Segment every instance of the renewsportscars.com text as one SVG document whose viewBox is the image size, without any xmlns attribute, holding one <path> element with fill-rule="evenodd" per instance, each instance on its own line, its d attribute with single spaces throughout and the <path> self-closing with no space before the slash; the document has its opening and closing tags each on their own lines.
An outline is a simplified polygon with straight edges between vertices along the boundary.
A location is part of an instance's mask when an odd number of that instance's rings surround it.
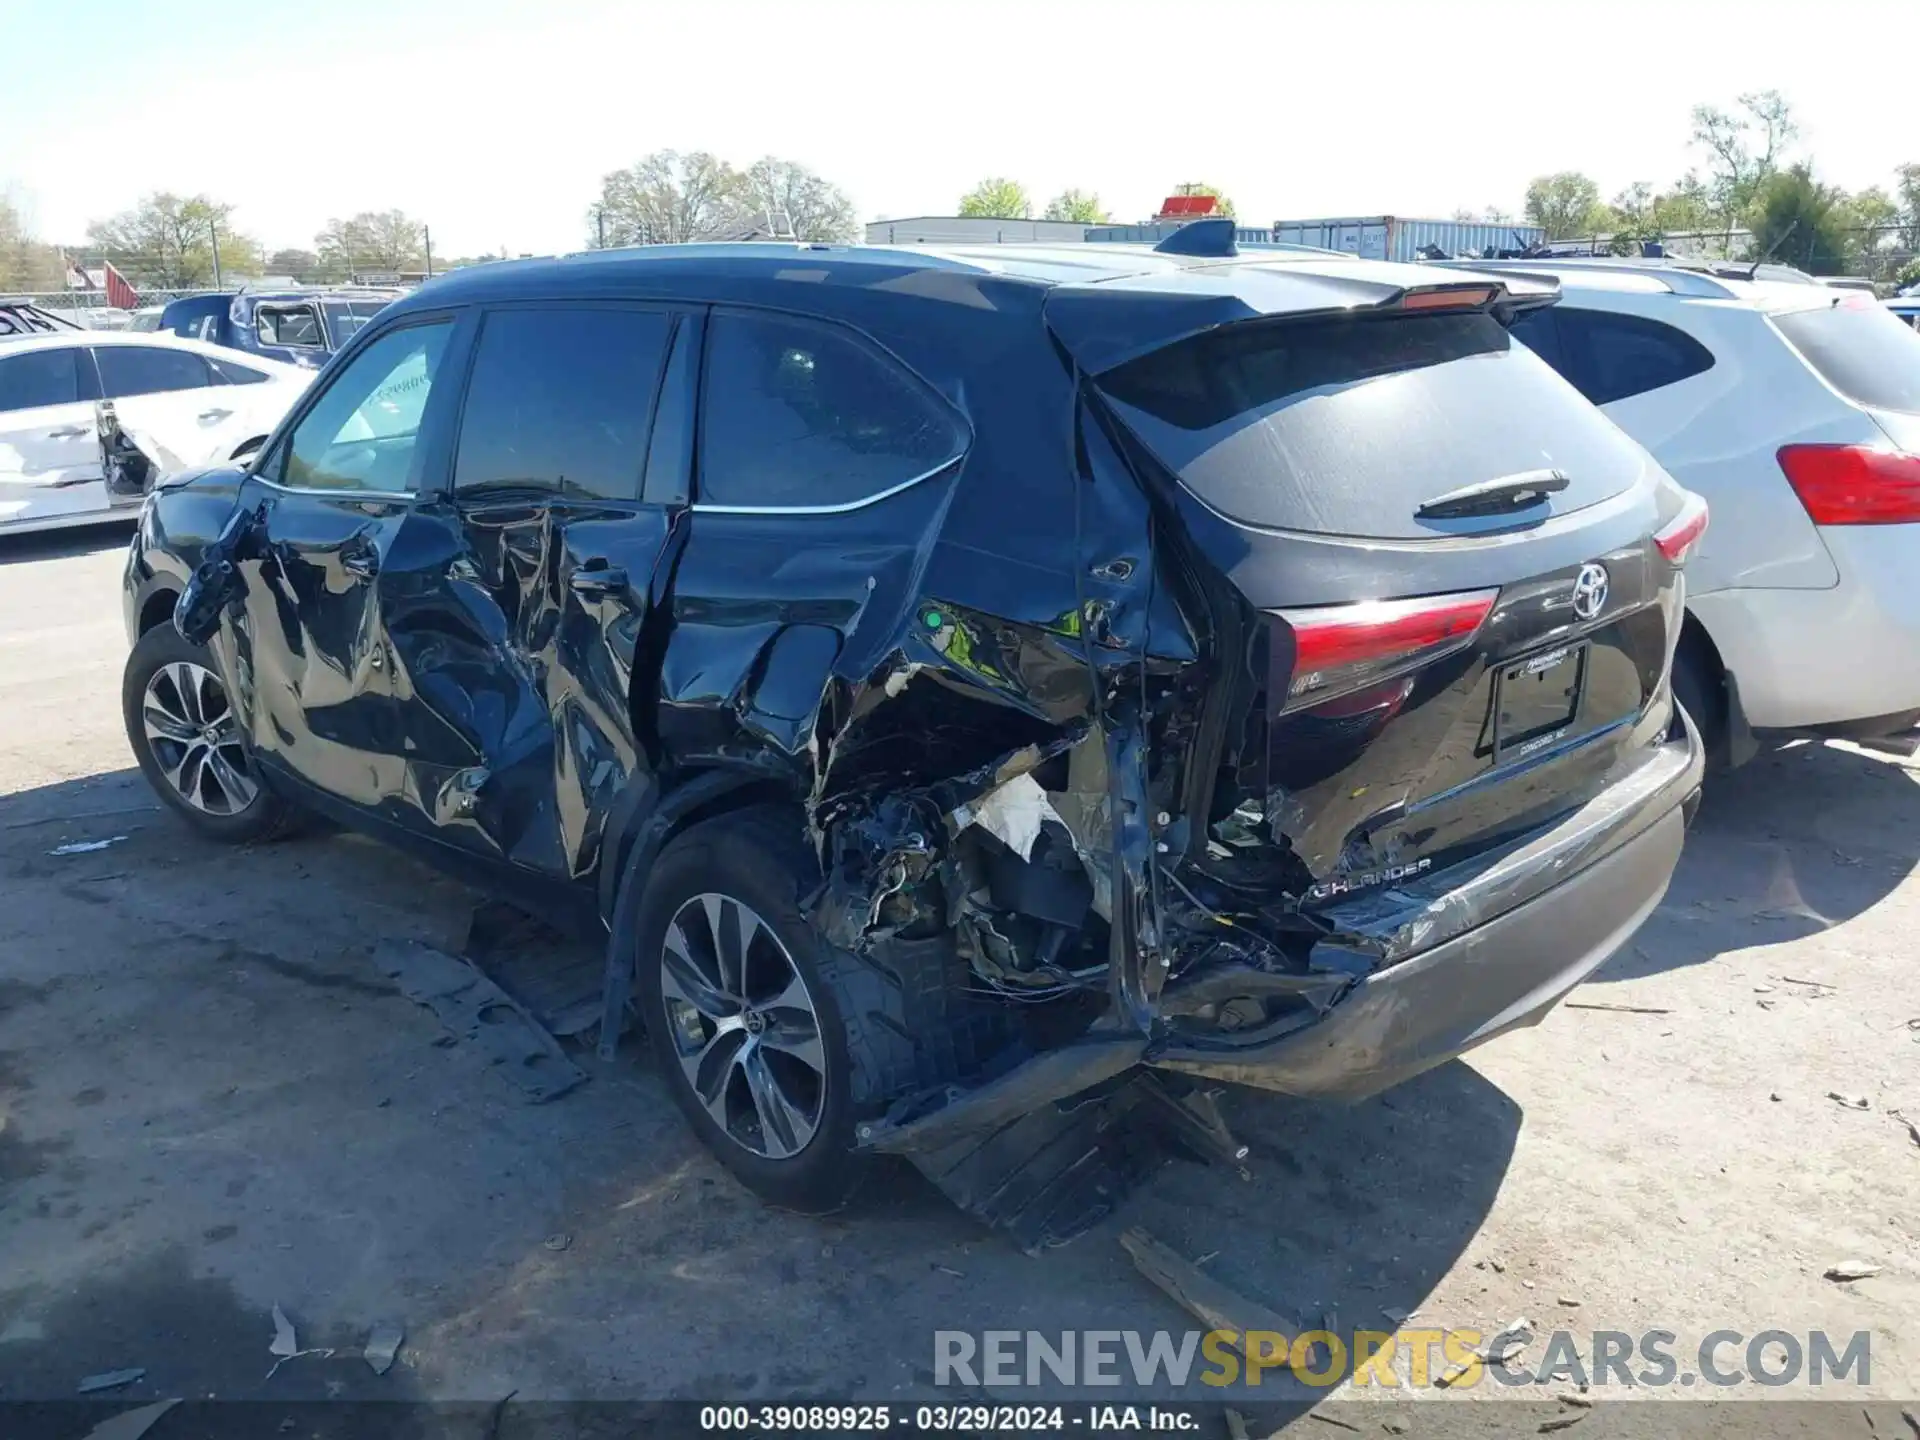
<svg viewBox="0 0 1920 1440">
<path fill-rule="evenodd" d="M 1695 1341 L 1683 1341 L 1672 1331 L 1558 1331 L 1524 1337 L 1472 1329 L 1404 1328 L 1394 1332 L 1360 1330 L 1344 1336 L 1320 1329 L 1291 1337 L 1270 1331 L 935 1331 L 934 1383 L 975 1387 L 1065 1386 L 1156 1387 L 1259 1385 L 1285 1377 L 1319 1388 L 1351 1380 L 1354 1386 L 1469 1389 L 1487 1383 L 1511 1387 L 1557 1385 L 1608 1387 L 1868 1386 L 1871 1380 L 1870 1332 L 1835 1337 L 1819 1332 L 1713 1330 Z"/>
</svg>

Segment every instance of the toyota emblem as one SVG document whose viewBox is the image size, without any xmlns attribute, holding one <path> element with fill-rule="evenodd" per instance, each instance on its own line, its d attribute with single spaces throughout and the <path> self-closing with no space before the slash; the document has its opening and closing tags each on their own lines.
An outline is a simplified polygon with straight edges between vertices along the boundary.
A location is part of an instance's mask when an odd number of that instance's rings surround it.
<svg viewBox="0 0 1920 1440">
<path fill-rule="evenodd" d="M 1609 578 L 1605 567 L 1597 563 L 1588 563 L 1581 568 L 1573 588 L 1572 605 L 1576 616 L 1583 620 L 1591 620 L 1597 617 L 1604 607 L 1609 594 Z"/>
</svg>

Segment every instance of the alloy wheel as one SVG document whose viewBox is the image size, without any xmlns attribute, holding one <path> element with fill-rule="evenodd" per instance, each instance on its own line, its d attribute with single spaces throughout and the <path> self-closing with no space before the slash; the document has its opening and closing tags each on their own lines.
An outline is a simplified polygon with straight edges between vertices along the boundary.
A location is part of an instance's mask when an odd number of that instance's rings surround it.
<svg viewBox="0 0 1920 1440">
<path fill-rule="evenodd" d="M 795 962 L 771 927 L 750 907 L 730 897 L 709 893 L 694 896 L 681 906 L 665 930 L 661 959 L 662 996 L 675 1055 L 694 1093 L 716 1125 L 741 1147 L 772 1160 L 791 1159 L 806 1147 L 821 1124 L 827 1081 L 819 1013 Z"/>
<path fill-rule="evenodd" d="M 210 815 L 229 816 L 245 811 L 258 794 L 237 722 L 219 677 L 205 667 L 189 661 L 175 661 L 159 667 L 147 681 L 142 702 L 142 718 L 148 745 L 163 776 L 187 804 Z"/>
</svg>

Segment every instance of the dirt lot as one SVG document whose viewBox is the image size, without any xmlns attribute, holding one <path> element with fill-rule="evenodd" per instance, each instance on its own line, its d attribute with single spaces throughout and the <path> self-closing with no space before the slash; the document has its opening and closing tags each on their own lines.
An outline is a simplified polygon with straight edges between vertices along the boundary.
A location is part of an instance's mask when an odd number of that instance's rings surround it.
<svg viewBox="0 0 1920 1440">
<path fill-rule="evenodd" d="M 120 533 L 0 545 L 0 1385 L 5 1398 L 70 1396 L 83 1376 L 129 1366 L 147 1371 L 122 1397 L 826 1397 L 934 1395 L 935 1329 L 1189 1329 L 1183 1313 L 1138 1277 L 1114 1238 L 1135 1223 L 1285 1317 L 1387 1328 L 1387 1311 L 1419 1311 L 1419 1324 L 1678 1332 L 1682 1357 L 1709 1330 L 1871 1333 L 1871 1386 L 1848 1391 L 1851 1433 L 1867 1434 L 1857 1402 L 1920 1395 L 1920 1147 L 1892 1111 L 1920 1119 L 1920 772 L 1840 747 L 1804 745 L 1767 756 L 1710 793 L 1670 898 L 1636 942 L 1575 999 L 1641 1010 L 1568 1009 L 1368 1105 L 1333 1111 L 1248 1093 L 1230 1097 L 1254 1175 L 1172 1165 L 1092 1236 L 1035 1260 L 984 1234 L 910 1176 L 851 1213 L 822 1222 L 764 1210 L 698 1149 L 634 1047 L 563 1100 L 530 1106 L 372 968 L 374 943 L 400 936 L 458 949 L 476 896 L 376 846 L 334 834 L 234 852 L 199 843 L 150 800 L 120 730 Z M 399 1364 L 379 1378 L 358 1358 L 369 1325 L 386 1318 L 406 1325 Z M 292 1360 L 266 1381 L 276 1302 L 297 1323 L 302 1344 L 344 1351 Z M 1874 1278 L 1840 1284 L 1822 1271 L 1854 1258 L 1884 1267 Z M 1430 1391 L 1415 1435 L 1452 1404 Z M 107 839 L 105 850 L 56 857 L 61 843 Z"/>
</svg>

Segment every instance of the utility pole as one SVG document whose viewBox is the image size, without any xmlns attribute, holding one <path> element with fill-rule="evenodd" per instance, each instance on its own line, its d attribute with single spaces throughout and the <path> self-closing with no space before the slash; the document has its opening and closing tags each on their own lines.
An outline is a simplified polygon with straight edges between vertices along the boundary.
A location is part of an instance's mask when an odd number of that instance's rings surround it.
<svg viewBox="0 0 1920 1440">
<path fill-rule="evenodd" d="M 432 265 L 431 237 L 430 226 L 423 225 L 423 231 L 425 255 L 425 278 L 431 279 L 433 274 Z"/>
<path fill-rule="evenodd" d="M 606 249 L 605 211 L 603 205 L 596 205 L 594 210 L 597 230 L 597 248 Z"/>
<path fill-rule="evenodd" d="M 222 277 L 217 227 L 217 222 L 210 216 L 208 221 L 212 255 L 213 282 L 216 292 L 222 288 Z"/>
</svg>

